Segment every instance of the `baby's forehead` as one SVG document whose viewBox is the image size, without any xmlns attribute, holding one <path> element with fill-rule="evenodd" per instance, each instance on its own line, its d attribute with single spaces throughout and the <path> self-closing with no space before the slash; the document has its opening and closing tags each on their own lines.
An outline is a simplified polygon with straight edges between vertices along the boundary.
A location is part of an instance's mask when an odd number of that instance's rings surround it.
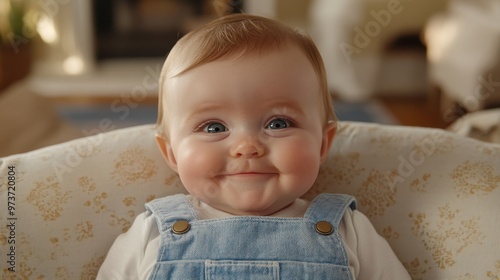
<svg viewBox="0 0 500 280">
<path fill-rule="evenodd" d="M 315 71 L 315 66 L 312 62 L 308 53 L 296 44 L 289 43 L 281 46 L 275 46 L 271 48 L 255 49 L 241 49 L 229 54 L 222 55 L 214 59 L 209 59 L 193 64 L 188 57 L 183 64 L 185 65 L 176 67 L 178 70 L 176 75 L 174 70 L 170 77 L 172 78 L 179 77 L 198 68 L 209 68 L 213 66 L 221 64 L 232 65 L 237 65 L 243 62 L 250 61 L 259 61 L 263 62 L 263 58 L 267 59 L 281 57 L 287 54 L 290 61 L 300 61 L 309 70 Z M 262 67 L 266 67 L 266 63 L 261 63 Z M 283 71 L 287 71 L 289 69 L 283 69 Z"/>
<path fill-rule="evenodd" d="M 304 78 L 314 79 L 314 84 L 319 86 L 320 78 L 308 57 L 297 47 L 291 46 L 287 48 L 271 50 L 266 52 L 253 52 L 241 53 L 236 55 L 221 57 L 217 59 L 198 64 L 190 69 L 172 77 L 167 79 L 167 84 L 176 87 L 185 83 L 185 79 L 190 81 L 186 86 L 195 87 L 211 86 L 222 81 L 224 85 L 231 85 L 232 80 L 245 80 L 248 78 L 262 76 L 259 81 L 266 82 L 273 85 L 280 81 L 286 80 L 287 83 L 293 84 L 297 80 L 304 80 Z"/>
<path fill-rule="evenodd" d="M 218 60 L 197 67 L 172 79 L 169 86 L 165 91 L 169 95 L 168 99 L 169 107 L 177 112 L 176 107 L 181 106 L 186 109 L 196 108 L 203 112 L 213 108 L 242 107 L 246 110 L 248 103 L 258 107 L 251 110 L 259 110 L 259 108 L 269 108 L 276 109 L 300 107 L 300 103 L 309 103 L 320 104 L 321 97 L 320 84 L 312 66 L 308 66 L 309 62 L 306 57 L 297 56 L 297 50 L 288 50 L 284 52 L 272 53 L 262 56 L 228 60 Z"/>
</svg>

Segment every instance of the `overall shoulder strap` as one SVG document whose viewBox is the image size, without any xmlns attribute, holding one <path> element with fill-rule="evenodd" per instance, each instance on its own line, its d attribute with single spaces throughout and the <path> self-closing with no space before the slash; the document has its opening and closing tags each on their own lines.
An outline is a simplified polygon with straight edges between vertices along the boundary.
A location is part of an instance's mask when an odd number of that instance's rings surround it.
<svg viewBox="0 0 500 280">
<path fill-rule="evenodd" d="M 151 212 L 157 223 L 159 231 L 162 232 L 166 230 L 174 223 L 179 220 L 183 220 L 190 221 L 198 219 L 198 213 L 194 208 L 186 195 L 182 194 L 177 194 L 156 199 L 150 202 L 145 205 L 146 209 Z"/>
<path fill-rule="evenodd" d="M 322 221 L 327 221 L 331 222 L 334 227 L 338 227 L 340 223 L 347 208 L 356 209 L 356 203 L 355 198 L 349 195 L 339 194 L 330 194 L 325 193 L 317 196 L 311 203 L 304 217 L 315 222 Z"/>
</svg>

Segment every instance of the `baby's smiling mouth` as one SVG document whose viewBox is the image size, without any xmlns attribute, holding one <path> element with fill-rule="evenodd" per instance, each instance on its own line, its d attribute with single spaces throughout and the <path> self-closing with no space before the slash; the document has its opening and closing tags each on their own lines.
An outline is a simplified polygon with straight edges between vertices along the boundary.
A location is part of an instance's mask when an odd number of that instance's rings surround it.
<svg viewBox="0 0 500 280">
<path fill-rule="evenodd" d="M 226 174 L 227 175 L 231 176 L 232 175 L 250 174 L 271 174 L 271 172 L 267 172 L 253 171 L 240 171 L 238 172 L 234 172 Z"/>
<path fill-rule="evenodd" d="M 272 177 L 279 175 L 279 170 L 271 165 L 262 163 L 251 162 L 247 162 L 239 164 L 231 162 L 226 167 L 224 170 L 220 170 L 215 177 L 221 180 L 229 180 L 233 179 L 240 180 L 266 180 Z"/>
<path fill-rule="evenodd" d="M 223 176 L 228 177 L 244 177 L 261 176 L 271 176 L 276 175 L 276 173 L 270 172 L 260 172 L 246 171 L 244 172 L 240 172 L 224 174 Z"/>
<path fill-rule="evenodd" d="M 231 172 L 220 174 L 219 177 L 225 179 L 232 179 L 251 180 L 268 179 L 274 176 L 277 176 L 278 174 L 277 172 L 267 171 L 237 171 L 235 172 Z"/>
</svg>

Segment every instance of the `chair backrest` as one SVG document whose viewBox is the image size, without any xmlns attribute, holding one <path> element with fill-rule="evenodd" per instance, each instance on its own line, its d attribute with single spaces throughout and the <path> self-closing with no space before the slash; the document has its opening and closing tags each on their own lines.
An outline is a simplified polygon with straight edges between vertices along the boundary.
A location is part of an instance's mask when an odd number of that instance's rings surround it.
<svg viewBox="0 0 500 280">
<path fill-rule="evenodd" d="M 497 242 L 500 225 L 500 145 L 484 143 L 440 130 L 343 122 L 337 135 L 329 157 L 322 167 L 317 181 L 305 198 L 311 198 L 321 192 L 337 192 L 355 195 L 358 200 L 359 209 L 368 216 L 380 234 L 387 239 L 414 279 L 497 279 L 500 275 L 500 247 Z M 147 125 L 114 131 L 68 142 L 27 153 L 7 157 L 0 160 L 0 215 L 1 279 L 93 279 L 114 239 L 129 228 L 136 215 L 144 211 L 144 203 L 154 198 L 181 192 L 185 192 L 176 174 L 167 167 L 155 145 L 153 125 Z"/>
</svg>

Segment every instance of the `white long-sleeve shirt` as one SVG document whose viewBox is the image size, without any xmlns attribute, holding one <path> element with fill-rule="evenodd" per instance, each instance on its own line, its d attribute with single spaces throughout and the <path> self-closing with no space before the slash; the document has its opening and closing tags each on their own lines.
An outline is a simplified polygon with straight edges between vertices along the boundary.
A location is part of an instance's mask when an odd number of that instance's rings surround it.
<svg viewBox="0 0 500 280">
<path fill-rule="evenodd" d="M 365 215 L 358 211 L 349 208 L 344 215 L 339 228 L 348 256 L 350 269 L 355 278 L 360 280 L 369 279 L 395 279 L 402 280 L 411 278 L 388 244 L 376 231 Z M 160 244 L 160 234 L 155 220 L 150 212 L 146 211 L 138 216 L 129 230 L 116 239 L 100 269 L 97 279 L 118 279 L 122 280 L 135 279 L 148 279 L 154 265 L 155 265 Z M 211 219 L 233 216 L 230 214 L 213 208 L 189 195 L 192 204 L 198 209 L 200 219 Z M 309 205 L 308 201 L 297 199 L 293 204 L 272 215 L 276 217 L 303 217 Z"/>
</svg>

